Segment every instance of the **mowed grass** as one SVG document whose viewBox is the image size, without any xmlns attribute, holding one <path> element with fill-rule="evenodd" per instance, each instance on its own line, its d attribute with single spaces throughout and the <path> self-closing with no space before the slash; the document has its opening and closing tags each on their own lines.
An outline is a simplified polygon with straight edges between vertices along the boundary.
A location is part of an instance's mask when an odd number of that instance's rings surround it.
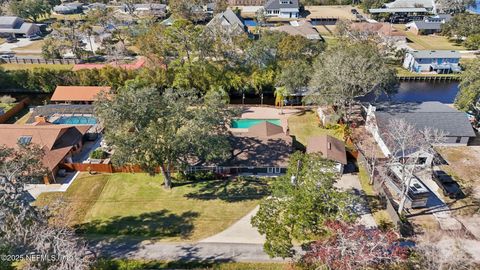
<svg viewBox="0 0 480 270">
<path fill-rule="evenodd" d="M 69 65 L 65 64 L 66 65 L 58 64 L 22 64 L 10 63 L 6 63 L 4 64 L 0 64 L 0 68 L 1 67 L 6 70 L 29 70 L 37 68 L 43 68 L 57 70 L 71 70 L 73 67 L 73 65 Z"/>
<path fill-rule="evenodd" d="M 462 45 L 458 44 L 451 40 L 447 37 L 438 35 L 417 35 L 409 31 L 405 31 L 405 25 L 394 25 L 395 28 L 405 34 L 408 40 L 410 40 L 412 43 L 407 44 L 411 47 L 416 50 L 466 50 Z"/>
<path fill-rule="evenodd" d="M 323 135 L 330 135 L 339 139 L 343 141 L 343 132 L 338 129 L 328 129 L 321 127 L 319 119 L 313 111 L 306 111 L 298 115 L 294 115 L 288 118 L 288 124 L 291 135 L 295 136 L 295 140 L 306 146 L 309 138 L 314 136 Z"/>
<path fill-rule="evenodd" d="M 195 241 L 215 234 L 225 229 L 252 210 L 263 196 L 267 195 L 268 185 L 263 181 L 220 180 L 200 182 L 176 186 L 169 190 L 164 189 L 162 176 L 151 177 L 145 174 L 104 174 L 95 176 L 83 176 L 75 181 L 68 190 L 64 198 L 72 208 L 71 212 L 74 216 L 72 224 L 82 232 L 95 238 L 105 238 L 118 236 L 165 241 Z M 57 198 L 62 195 L 57 193 L 51 194 L 42 194 L 38 201 L 43 202 Z"/>
</svg>

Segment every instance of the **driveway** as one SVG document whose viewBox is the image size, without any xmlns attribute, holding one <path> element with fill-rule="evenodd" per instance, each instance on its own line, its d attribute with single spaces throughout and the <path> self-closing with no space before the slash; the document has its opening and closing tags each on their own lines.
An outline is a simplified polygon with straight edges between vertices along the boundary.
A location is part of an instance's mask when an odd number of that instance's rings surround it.
<svg viewBox="0 0 480 270">
<path fill-rule="evenodd" d="M 265 241 L 265 236 L 261 235 L 257 230 L 257 229 L 252 226 L 250 222 L 251 218 L 259 211 L 259 205 L 256 208 L 225 230 L 215 235 L 199 241 L 201 243 L 231 243 L 254 244 L 263 244 Z"/>
<path fill-rule="evenodd" d="M 29 45 L 34 42 L 26 38 L 18 38 L 18 41 L 14 43 L 6 43 L 0 44 L 0 52 L 9 52 L 13 51 L 13 49 L 20 47 L 24 47 Z"/>
<path fill-rule="evenodd" d="M 376 222 L 372 215 L 367 203 L 366 199 L 359 180 L 358 175 L 350 174 L 343 174 L 340 180 L 335 183 L 335 186 L 340 189 L 345 191 L 349 190 L 353 190 L 354 194 L 360 197 L 359 203 L 355 206 L 355 211 L 360 215 L 358 223 L 365 226 L 369 228 L 376 228 L 377 226 Z"/>
</svg>

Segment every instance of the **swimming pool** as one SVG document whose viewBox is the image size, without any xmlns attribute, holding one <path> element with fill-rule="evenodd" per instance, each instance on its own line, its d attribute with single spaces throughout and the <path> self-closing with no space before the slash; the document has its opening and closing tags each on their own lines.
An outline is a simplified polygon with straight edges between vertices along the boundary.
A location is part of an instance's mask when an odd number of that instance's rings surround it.
<svg viewBox="0 0 480 270">
<path fill-rule="evenodd" d="M 258 124 L 264 122 L 268 122 L 274 124 L 278 126 L 281 126 L 281 122 L 280 119 L 234 119 L 236 120 L 232 120 L 231 127 L 232 128 L 250 128 L 250 127 Z"/>
<path fill-rule="evenodd" d="M 245 19 L 243 20 L 245 25 L 249 27 L 253 27 L 257 26 L 257 22 L 253 19 Z"/>
<path fill-rule="evenodd" d="M 97 121 L 95 117 L 89 116 L 62 116 L 52 122 L 54 123 L 52 124 L 61 124 L 80 125 L 93 125 L 97 123 Z"/>
</svg>

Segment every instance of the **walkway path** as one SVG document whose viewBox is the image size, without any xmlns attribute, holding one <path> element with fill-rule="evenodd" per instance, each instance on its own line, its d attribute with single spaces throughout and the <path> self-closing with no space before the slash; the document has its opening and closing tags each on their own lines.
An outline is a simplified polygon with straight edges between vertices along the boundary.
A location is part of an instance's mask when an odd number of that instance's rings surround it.
<svg viewBox="0 0 480 270">
<path fill-rule="evenodd" d="M 26 185 L 26 189 L 35 200 L 41 193 L 50 192 L 65 192 L 78 176 L 79 172 L 75 171 L 77 172 L 67 173 L 67 174 L 65 178 L 61 178 L 57 177 L 57 182 L 58 180 L 59 184 L 51 184 L 47 185 L 43 184 L 30 184 Z"/>
<path fill-rule="evenodd" d="M 231 243 L 254 244 L 263 244 L 265 241 L 265 236 L 261 235 L 251 224 L 251 219 L 258 211 L 259 207 L 258 206 L 244 217 L 243 217 L 231 226 L 225 230 L 213 236 L 207 238 L 200 241 L 202 243 Z"/>
<path fill-rule="evenodd" d="M 339 181 L 335 183 L 335 186 L 340 189 L 345 190 L 353 189 L 354 193 L 360 197 L 360 202 L 355 208 L 357 212 L 360 216 L 358 223 L 370 228 L 374 228 L 378 226 L 377 225 L 375 220 L 368 207 L 366 199 L 359 180 L 358 175 L 350 174 L 344 174 Z"/>
</svg>

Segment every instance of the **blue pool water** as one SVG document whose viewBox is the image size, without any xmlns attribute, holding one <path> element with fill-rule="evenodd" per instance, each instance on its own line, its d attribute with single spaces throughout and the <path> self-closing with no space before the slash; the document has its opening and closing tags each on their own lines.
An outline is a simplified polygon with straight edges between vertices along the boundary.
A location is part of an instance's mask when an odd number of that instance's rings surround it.
<svg viewBox="0 0 480 270">
<path fill-rule="evenodd" d="M 61 117 L 54 121 L 53 124 L 61 124 L 80 125 L 93 125 L 97 123 L 97 121 L 95 117 L 87 116 L 61 116 Z"/>
<path fill-rule="evenodd" d="M 232 120 L 231 127 L 232 128 L 250 128 L 250 127 L 258 124 L 264 122 L 268 122 L 276 125 L 281 126 L 281 121 L 278 119 L 234 119 L 236 120 Z"/>
<path fill-rule="evenodd" d="M 249 27 L 253 27 L 257 26 L 257 24 L 255 20 L 253 19 L 244 19 L 244 24 Z"/>
</svg>

